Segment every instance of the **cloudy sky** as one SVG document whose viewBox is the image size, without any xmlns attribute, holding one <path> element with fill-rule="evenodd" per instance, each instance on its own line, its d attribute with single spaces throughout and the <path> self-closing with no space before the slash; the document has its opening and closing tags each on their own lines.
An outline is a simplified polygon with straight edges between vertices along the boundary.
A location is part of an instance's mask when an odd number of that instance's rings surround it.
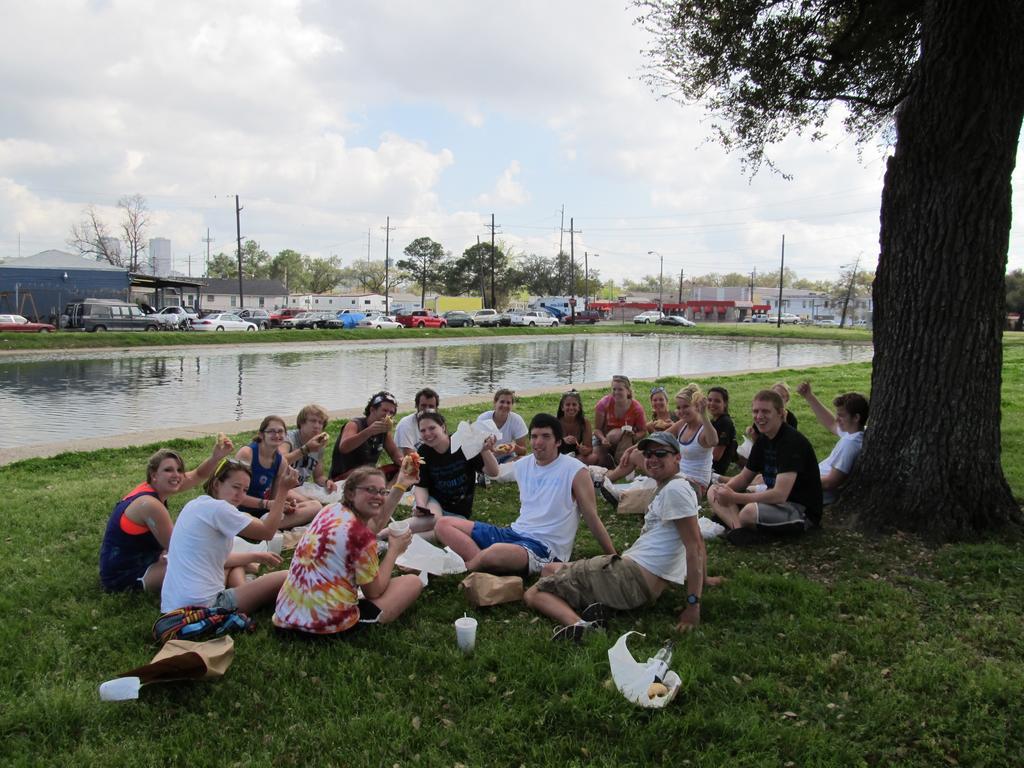
<svg viewBox="0 0 1024 768">
<path fill-rule="evenodd" d="M 273 253 L 285 248 L 343 259 L 384 258 L 384 221 L 390 215 L 393 253 L 418 236 L 431 236 L 455 254 L 485 236 L 492 212 L 503 240 L 520 251 L 552 255 L 558 251 L 563 205 L 565 231 L 574 220 L 576 254 L 599 254 L 590 261 L 606 278 L 658 272 L 663 257 L 665 275 L 776 269 L 784 234 L 787 264 L 807 278 L 832 278 L 857 256 L 871 269 L 877 257 L 879 195 L 884 167 L 881 148 L 859 148 L 838 130 L 820 144 L 794 138 L 772 152 L 792 181 L 767 173 L 744 177 L 738 160 L 707 140 L 709 125 L 701 110 L 660 100 L 639 80 L 647 40 L 623 0 L 497 3 L 460 1 L 348 3 L 284 0 L 209 3 L 130 0 L 25 3 L 5 0 L 0 42 L 4 108 L 0 114 L 0 257 L 67 247 L 68 230 L 90 203 L 117 222 L 114 206 L 121 195 L 142 193 L 152 210 L 151 235 L 171 238 L 176 270 L 201 274 L 208 227 L 214 252 L 233 247 L 235 193 L 242 201 L 242 233 Z M 1009 265 L 1024 267 L 1024 203 L 1017 203 Z M 1024 152 L 1014 181 L 1024 180 Z"/>
</svg>

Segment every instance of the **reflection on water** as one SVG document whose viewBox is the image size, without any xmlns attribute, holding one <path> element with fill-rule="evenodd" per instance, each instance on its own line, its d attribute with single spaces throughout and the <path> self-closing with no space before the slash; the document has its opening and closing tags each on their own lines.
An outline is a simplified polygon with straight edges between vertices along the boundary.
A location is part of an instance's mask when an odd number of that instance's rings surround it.
<svg viewBox="0 0 1024 768">
<path fill-rule="evenodd" d="M 423 386 L 434 386 L 444 397 L 489 393 L 499 386 L 523 389 L 570 386 L 607 379 L 616 372 L 640 378 L 813 364 L 871 360 L 872 348 L 862 344 L 761 341 L 657 335 L 612 334 L 521 340 L 388 341 L 375 345 L 247 345 L 241 352 L 231 348 L 114 352 L 100 357 L 71 353 L 0 360 L 0 402 L 5 428 L 0 434 L 0 448 L 220 421 L 250 419 L 277 412 L 291 420 L 303 404 L 316 401 L 331 410 L 362 406 L 370 394 L 382 388 L 396 393 L 402 410 L 409 408 L 414 393 Z"/>
</svg>

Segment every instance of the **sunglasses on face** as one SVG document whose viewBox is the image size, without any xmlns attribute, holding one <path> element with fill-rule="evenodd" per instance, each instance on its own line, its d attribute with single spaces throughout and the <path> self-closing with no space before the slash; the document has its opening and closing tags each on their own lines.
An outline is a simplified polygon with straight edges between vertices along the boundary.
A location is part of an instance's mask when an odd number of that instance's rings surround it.
<svg viewBox="0 0 1024 768">
<path fill-rule="evenodd" d="M 670 455 L 674 455 L 672 451 L 665 449 L 648 449 L 643 452 L 643 456 L 646 458 L 655 458 L 662 459 Z"/>
<path fill-rule="evenodd" d="M 371 407 L 377 407 L 383 402 L 389 402 L 397 407 L 397 401 L 394 395 L 390 393 L 381 393 L 374 397 L 370 402 Z"/>
</svg>

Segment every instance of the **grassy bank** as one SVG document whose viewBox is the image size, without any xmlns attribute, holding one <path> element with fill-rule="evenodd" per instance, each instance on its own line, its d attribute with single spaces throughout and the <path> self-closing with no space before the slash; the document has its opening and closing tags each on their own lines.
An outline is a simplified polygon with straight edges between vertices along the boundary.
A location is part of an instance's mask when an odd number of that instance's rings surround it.
<svg viewBox="0 0 1024 768">
<path fill-rule="evenodd" d="M 650 333 L 742 337 L 857 341 L 870 342 L 872 333 L 864 330 L 787 326 L 780 328 L 759 324 L 709 324 L 690 329 L 651 325 L 620 324 L 608 322 L 593 326 L 546 328 L 493 328 L 405 329 L 393 331 L 369 329 L 335 330 L 273 330 L 255 333 L 157 332 L 122 332 L 100 333 L 64 332 L 48 334 L 0 334 L 0 350 L 62 350 L 183 346 L 181 345 L 329 342 L 455 338 L 530 335 L 610 333 Z"/>
<path fill-rule="evenodd" d="M 606 650 L 620 633 L 635 628 L 648 634 L 633 640 L 634 654 L 643 659 L 669 637 L 683 597 L 673 589 L 651 610 L 617 616 L 607 637 L 593 637 L 580 649 L 549 644 L 550 624 L 517 604 L 469 611 L 481 620 L 475 657 L 458 656 L 451 622 L 467 610 L 455 578 L 436 579 L 398 624 L 346 640 L 321 644 L 283 643 L 270 632 L 268 615 L 261 613 L 255 633 L 237 638 L 235 663 L 222 681 L 154 687 L 133 704 L 101 704 L 95 691 L 100 682 L 153 656 L 146 634 L 157 613 L 154 597 L 102 594 L 96 578 L 97 549 L 113 501 L 141 480 L 151 446 L 26 461 L 2 468 L 4 536 L 0 542 L 0 637 L 5 673 L 0 680 L 0 763 L 9 764 L 86 765 L 323 765 L 446 766 L 799 765 L 1015 765 L 1023 759 L 1024 683 L 1024 554 L 1019 546 L 996 542 L 928 548 L 909 538 L 868 539 L 825 517 L 826 529 L 795 543 L 748 550 L 709 543 L 710 571 L 730 577 L 726 585 L 706 594 L 700 631 L 678 639 L 673 666 L 685 681 L 679 697 L 666 711 L 651 713 L 635 709 L 609 687 Z M 1017 424 L 1024 400 L 1024 346 L 1007 347 L 1003 397 L 1005 470 L 1017 497 L 1024 495 L 1024 434 Z M 841 390 L 869 388 L 870 366 L 861 364 L 815 370 L 812 381 L 823 398 Z M 516 517 L 516 488 L 502 484 L 478 492 L 477 518 L 504 524 Z M 599 507 L 617 547 L 624 548 L 639 535 L 640 519 L 618 517 L 601 501 Z M 751 394 L 776 377 L 742 376 L 726 379 L 740 423 Z M 820 454 L 832 443 L 798 398 L 793 409 Z M 524 398 L 521 413 L 552 410 L 557 397 Z M 208 451 L 205 443 L 178 441 L 191 467 Z M 597 553 L 584 529 L 577 540 L 577 557 Z M 468 408 L 449 412 L 454 421 L 476 415 Z M 802 374 L 782 371 L 777 376 L 795 383 Z M 187 499 L 174 496 L 174 515 Z"/>
</svg>

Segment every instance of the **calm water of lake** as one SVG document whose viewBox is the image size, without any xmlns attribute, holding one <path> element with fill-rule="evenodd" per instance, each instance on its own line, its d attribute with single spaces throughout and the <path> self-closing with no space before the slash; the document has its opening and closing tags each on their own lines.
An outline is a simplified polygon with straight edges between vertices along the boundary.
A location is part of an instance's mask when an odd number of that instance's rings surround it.
<svg viewBox="0 0 1024 768">
<path fill-rule="evenodd" d="M 0 448 L 224 421 L 258 418 L 276 412 L 291 420 L 302 405 L 315 401 L 330 410 L 363 406 L 371 393 L 384 388 L 396 394 L 402 411 L 411 408 L 412 395 L 422 386 L 433 386 L 445 397 L 489 393 L 500 386 L 522 389 L 568 386 L 607 380 L 617 372 L 641 379 L 669 375 L 697 376 L 702 373 L 871 360 L 872 347 L 864 344 L 757 341 L 680 336 L 612 334 L 511 340 L 392 341 L 362 345 L 247 345 L 243 347 L 123 351 L 101 354 L 55 353 L 51 355 L 0 358 L 0 404 L 5 428 L 0 433 Z"/>
</svg>

